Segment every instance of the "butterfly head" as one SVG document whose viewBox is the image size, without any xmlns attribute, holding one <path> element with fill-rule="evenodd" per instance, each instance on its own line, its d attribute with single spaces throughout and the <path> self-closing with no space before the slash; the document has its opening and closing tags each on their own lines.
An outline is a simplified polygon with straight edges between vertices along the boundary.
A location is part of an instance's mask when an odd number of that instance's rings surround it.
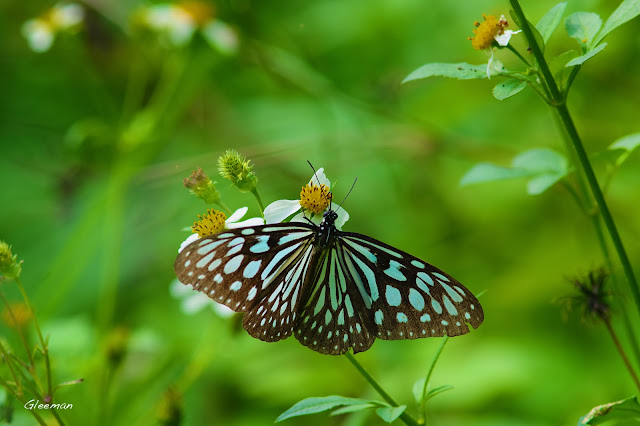
<svg viewBox="0 0 640 426">
<path fill-rule="evenodd" d="M 323 218 L 324 218 L 323 222 L 327 223 L 332 225 L 337 220 L 338 216 L 338 215 L 335 210 L 330 209 L 323 213 Z"/>
</svg>

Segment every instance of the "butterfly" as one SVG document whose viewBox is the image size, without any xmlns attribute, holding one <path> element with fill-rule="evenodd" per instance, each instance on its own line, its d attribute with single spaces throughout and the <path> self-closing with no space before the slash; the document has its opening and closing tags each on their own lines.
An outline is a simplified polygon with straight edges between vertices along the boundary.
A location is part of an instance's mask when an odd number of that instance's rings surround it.
<svg viewBox="0 0 640 426">
<path fill-rule="evenodd" d="M 376 338 L 387 340 L 412 339 L 437 336 L 458 336 L 469 332 L 469 325 L 476 329 L 485 318 L 481 305 L 471 292 L 452 277 L 434 266 L 396 248 L 362 234 L 340 231 L 335 224 L 338 214 L 329 207 L 318 226 L 311 221 L 270 224 L 225 230 L 220 233 L 203 237 L 186 246 L 178 255 L 174 268 L 179 281 L 205 294 L 215 301 L 244 314 L 243 327 L 251 336 L 267 342 L 279 341 L 292 335 L 304 345 L 322 354 L 340 355 L 352 349 L 355 354 L 369 349 Z"/>
</svg>

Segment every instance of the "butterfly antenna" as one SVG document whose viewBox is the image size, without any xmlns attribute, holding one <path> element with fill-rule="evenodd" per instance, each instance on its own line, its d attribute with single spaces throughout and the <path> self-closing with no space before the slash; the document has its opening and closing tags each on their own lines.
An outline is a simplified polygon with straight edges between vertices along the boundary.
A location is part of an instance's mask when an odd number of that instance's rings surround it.
<svg viewBox="0 0 640 426">
<path fill-rule="evenodd" d="M 318 181 L 318 186 L 321 186 L 321 184 L 317 175 L 317 171 L 316 170 L 313 166 L 309 160 L 307 160 L 307 162 L 310 166 L 312 169 L 314 173 L 314 178 L 315 176 L 317 183 Z"/>
<path fill-rule="evenodd" d="M 346 200 L 347 198 L 350 194 L 355 186 L 355 185 L 357 181 L 357 177 L 356 177 L 352 185 L 352 186 L 344 198 L 342 202 L 341 202 L 336 210 L 336 211 L 341 208 L 343 204 Z"/>
</svg>

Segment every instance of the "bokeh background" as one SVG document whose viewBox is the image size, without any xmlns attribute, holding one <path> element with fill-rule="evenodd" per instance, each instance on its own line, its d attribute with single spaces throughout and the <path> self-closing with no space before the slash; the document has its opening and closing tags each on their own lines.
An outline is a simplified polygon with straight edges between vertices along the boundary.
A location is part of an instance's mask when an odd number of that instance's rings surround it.
<svg viewBox="0 0 640 426">
<path fill-rule="evenodd" d="M 536 197 L 526 195 L 524 180 L 463 187 L 458 182 L 473 165 L 483 160 L 507 165 L 518 152 L 544 146 L 563 152 L 563 144 L 550 110 L 529 90 L 502 102 L 491 97 L 495 81 L 428 80 L 401 86 L 403 77 L 427 62 L 487 63 L 488 54 L 473 50 L 467 38 L 482 14 L 508 15 L 508 2 L 353 0 L 316 2 L 231 0 L 215 1 L 215 17 L 234 27 L 240 41 L 234 54 L 221 54 L 199 32 L 182 48 L 131 24 L 131 15 L 147 4 L 135 0 L 84 2 L 85 18 L 78 32 L 59 34 L 48 52 L 34 53 L 22 33 L 22 25 L 54 5 L 51 1 L 0 1 L 0 183 L 0 235 L 24 261 L 22 278 L 50 344 L 55 383 L 84 377 L 85 383 L 57 391 L 56 400 L 75 404 L 62 414 L 69 424 L 154 424 L 169 411 L 179 412 L 184 425 L 267 425 L 298 400 L 313 396 L 378 397 L 346 359 L 316 354 L 292 339 L 270 345 L 247 336 L 236 319 L 223 316 L 209 305 L 196 312 L 185 311 L 181 297 L 170 294 L 175 254 L 188 226 L 208 207 L 182 187 L 182 179 L 198 166 L 217 180 L 224 201 L 234 209 L 248 205 L 250 217 L 260 214 L 254 200 L 217 175 L 216 158 L 230 147 L 251 158 L 265 204 L 282 198 L 295 199 L 312 174 L 306 161 L 324 168 L 340 199 L 359 178 L 345 205 L 352 218 L 343 229 L 370 235 L 438 265 L 481 296 L 486 318 L 478 331 L 450 340 L 434 373 L 433 384 L 456 387 L 429 402 L 428 424 L 467 425 L 572 425 L 594 406 L 632 396 L 635 390 L 603 327 L 581 321 L 578 314 L 565 315 L 558 299 L 572 292 L 566 278 L 602 265 L 601 253 L 590 222 L 560 186 Z M 589 152 L 599 151 L 624 134 L 638 131 L 640 80 L 640 21 L 635 20 L 608 36 L 609 48 L 585 64 L 568 103 Z M 397 400 L 416 413 L 410 388 L 424 375 L 440 341 L 426 340 L 379 342 L 357 358 Z M 609 186 L 608 200 L 634 265 L 639 261 L 638 157 L 635 153 Z M 290 425 L 356 425 L 384 423 L 370 412 L 332 417 L 321 414 L 287 420 Z M 575 0 L 566 11 L 592 10 L 607 18 L 618 1 Z M 577 47 L 560 27 L 547 49 L 558 54 Z M 529 19 L 535 23 L 555 2 L 523 1 Z M 33 424 L 32 417 L 17 403 L 13 424 Z M 19 352 L 16 332 L 2 323 L 2 338 Z M 15 287 L 6 282 L 1 289 L 10 300 L 20 300 Z M 517 65 L 507 51 L 497 53 L 507 66 Z"/>
</svg>

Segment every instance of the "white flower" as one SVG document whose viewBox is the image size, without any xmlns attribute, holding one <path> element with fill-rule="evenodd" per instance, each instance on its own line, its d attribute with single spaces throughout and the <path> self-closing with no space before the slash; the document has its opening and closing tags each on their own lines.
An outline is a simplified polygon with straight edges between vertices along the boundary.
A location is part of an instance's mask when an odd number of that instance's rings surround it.
<svg viewBox="0 0 640 426">
<path fill-rule="evenodd" d="M 515 31 L 510 30 L 506 30 L 501 34 L 497 34 L 494 38 L 500 46 L 507 46 L 512 36 L 521 32 L 521 30 Z"/>
<path fill-rule="evenodd" d="M 236 53 L 238 42 L 237 33 L 226 23 L 214 18 L 214 13 L 210 4 L 200 1 L 185 1 L 172 4 L 157 4 L 143 8 L 138 15 L 140 23 L 152 30 L 166 36 L 170 44 L 179 47 L 185 46 L 191 41 L 195 33 L 199 31 L 210 46 L 224 54 Z"/>
<path fill-rule="evenodd" d="M 192 315 L 207 307 L 209 307 L 220 316 L 224 318 L 230 317 L 235 312 L 228 307 L 212 300 L 205 294 L 194 290 L 191 285 L 185 285 L 176 279 L 172 281 L 170 288 L 170 292 L 173 297 L 180 300 L 180 306 L 182 311 L 188 315 Z"/>
<path fill-rule="evenodd" d="M 302 210 L 301 200 L 279 200 L 270 204 L 265 208 L 264 213 L 265 220 L 268 224 L 281 222 L 292 215 L 297 214 L 290 220 L 293 222 L 303 222 L 307 223 L 306 216 L 314 223 L 318 224 L 324 219 L 321 213 L 312 214 L 309 218 Z M 320 168 L 311 178 L 306 188 L 313 186 L 317 187 L 325 185 L 327 189 L 331 188 L 330 182 L 326 177 L 324 173 L 324 169 Z M 339 215 L 334 225 L 340 230 L 349 218 L 349 214 L 340 206 L 335 212 Z M 326 211 L 331 206 L 329 205 L 322 211 Z"/>
<path fill-rule="evenodd" d="M 57 4 L 37 18 L 26 21 L 23 25 L 21 30 L 24 37 L 26 38 L 30 48 L 37 53 L 41 53 L 49 50 L 52 45 L 55 38 L 58 33 L 72 29 L 80 24 L 84 18 L 84 11 L 81 6 L 74 4 Z"/>
</svg>

